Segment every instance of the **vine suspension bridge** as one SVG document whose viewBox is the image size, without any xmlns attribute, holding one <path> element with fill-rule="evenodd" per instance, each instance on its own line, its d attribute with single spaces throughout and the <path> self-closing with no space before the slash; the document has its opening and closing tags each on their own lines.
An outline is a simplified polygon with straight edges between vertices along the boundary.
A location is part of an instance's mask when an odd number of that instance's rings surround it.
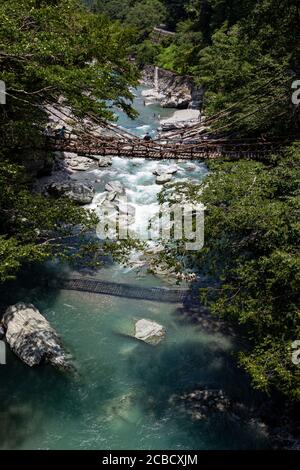
<svg viewBox="0 0 300 470">
<path fill-rule="evenodd" d="M 252 93 L 238 102 L 231 105 L 226 109 L 206 119 L 203 124 L 199 121 L 191 126 L 160 134 L 159 138 L 147 141 L 113 124 L 98 118 L 94 113 L 87 113 L 86 117 L 95 128 L 92 132 L 89 127 L 84 125 L 80 130 L 74 130 L 63 138 L 57 136 L 45 137 L 45 142 L 38 144 L 38 148 L 55 151 L 75 153 L 97 159 L 100 156 L 132 158 L 167 159 L 205 160 L 226 157 L 233 159 L 247 158 L 262 159 L 274 152 L 278 152 L 288 144 L 296 139 L 290 137 L 268 137 L 236 139 L 230 132 L 231 128 L 242 119 L 238 114 L 241 102 L 251 101 Z M 51 108 L 50 114 L 59 118 L 59 122 L 64 122 L 67 128 L 71 116 L 52 103 L 44 100 L 44 104 L 30 104 L 44 110 Z M 255 91 L 264 97 L 267 89 L 273 82 L 283 81 L 280 74 L 267 81 Z M 263 111 L 260 106 L 244 114 L 244 118 L 251 118 Z M 270 99 L 263 106 L 264 112 L 266 109 L 273 110 L 274 100 Z M 277 98 L 277 103 L 288 99 L 286 89 L 282 95 Z M 10 94 L 6 93 L 9 97 L 28 103 L 28 101 Z M 13 136 L 5 135 L 4 140 L 13 140 Z M 290 77 L 284 80 L 281 84 L 290 81 Z M 31 147 L 37 148 L 37 144 L 33 143 Z M 224 124 L 224 117 L 228 122 Z"/>
<path fill-rule="evenodd" d="M 192 143 L 177 142 L 172 144 L 170 141 L 163 142 L 155 141 L 146 142 L 141 139 L 132 140 L 111 138 L 73 138 L 70 136 L 64 139 L 56 138 L 48 142 L 46 146 L 51 150 L 77 153 L 79 155 L 92 157 L 97 155 L 113 157 L 161 159 L 184 159 L 188 160 L 211 159 L 222 157 L 230 157 L 238 159 L 243 157 L 250 158 L 264 157 L 271 153 L 280 149 L 282 143 L 278 141 L 239 141 L 220 139 L 209 139 Z"/>
</svg>

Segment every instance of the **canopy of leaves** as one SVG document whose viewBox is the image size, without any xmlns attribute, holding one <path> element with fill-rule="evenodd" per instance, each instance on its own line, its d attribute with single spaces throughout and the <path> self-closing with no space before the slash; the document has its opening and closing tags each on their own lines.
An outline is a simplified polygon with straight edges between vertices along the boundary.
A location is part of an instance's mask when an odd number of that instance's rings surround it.
<svg viewBox="0 0 300 470">
<path fill-rule="evenodd" d="M 248 347 L 238 355 L 240 362 L 249 373 L 255 386 L 267 392 L 277 389 L 292 399 L 300 400 L 300 368 L 292 363 L 292 342 L 300 336 L 300 251 L 299 247 L 300 227 L 300 145 L 295 145 L 283 155 L 270 158 L 266 163 L 252 161 L 226 162 L 214 163 L 211 167 L 212 171 L 203 184 L 201 193 L 198 186 L 191 185 L 184 188 L 185 196 L 193 202 L 202 202 L 205 206 L 205 244 L 202 250 L 191 256 L 201 273 L 208 275 L 217 282 L 208 287 L 200 290 L 201 301 L 207 305 L 213 313 L 240 326 L 241 330 L 248 337 Z M 180 194 L 183 190 L 178 186 L 167 200 L 174 194 Z"/>
<path fill-rule="evenodd" d="M 24 262 L 43 260 L 50 256 L 73 254 L 78 257 L 79 240 L 95 223 L 95 218 L 65 199 L 49 199 L 31 192 L 31 181 L 39 169 L 45 170 L 51 166 L 51 154 L 37 149 L 44 145 L 42 131 L 48 120 L 44 105 L 55 103 L 61 95 L 79 118 L 90 112 L 101 118 L 113 118 L 112 113 L 108 106 L 108 101 L 122 107 L 130 114 L 134 114 L 128 103 L 132 96 L 129 88 L 137 83 L 137 71 L 128 60 L 128 48 L 133 40 L 131 31 L 101 15 L 88 12 L 78 0 L 3 0 L 0 5 L 0 80 L 5 81 L 7 94 L 6 104 L 0 107 L 0 281 L 13 277 Z M 97 253 L 87 238 L 82 250 L 91 246 L 90 256 Z"/>
</svg>

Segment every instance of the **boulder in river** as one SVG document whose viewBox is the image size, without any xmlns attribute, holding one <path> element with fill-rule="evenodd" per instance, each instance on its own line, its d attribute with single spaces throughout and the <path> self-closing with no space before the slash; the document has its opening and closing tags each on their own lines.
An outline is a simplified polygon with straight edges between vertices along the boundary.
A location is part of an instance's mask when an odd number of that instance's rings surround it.
<svg viewBox="0 0 300 470">
<path fill-rule="evenodd" d="M 162 185 L 167 183 L 171 181 L 172 179 L 172 174 L 166 173 L 165 173 L 156 177 L 156 184 Z"/>
<path fill-rule="evenodd" d="M 98 161 L 98 165 L 99 167 L 103 167 L 104 168 L 112 165 L 112 159 L 109 157 L 99 157 Z"/>
<path fill-rule="evenodd" d="M 55 182 L 50 184 L 47 188 L 48 194 L 55 196 L 63 196 L 67 197 L 80 205 L 90 204 L 94 197 L 95 192 L 93 187 L 78 182 L 71 181 L 63 183 Z"/>
<path fill-rule="evenodd" d="M 158 166 L 153 172 L 154 175 L 158 176 L 166 174 L 172 174 L 170 175 L 177 173 L 178 169 L 179 169 L 177 165 L 173 164 L 175 165 L 170 165 L 167 167 L 162 166 Z"/>
<path fill-rule="evenodd" d="M 151 320 L 142 319 L 135 322 L 135 338 L 145 342 L 152 345 L 155 345 L 161 342 L 165 337 L 166 333 L 165 328 L 161 325 Z"/>
<path fill-rule="evenodd" d="M 6 340 L 13 352 L 26 364 L 31 367 L 39 365 L 44 361 L 52 365 L 61 370 L 68 371 L 72 370 L 70 362 L 70 356 L 66 353 L 56 332 L 45 318 L 33 304 L 18 303 L 8 308 L 5 313 L 3 319 L 3 324 L 6 331 Z"/>
<path fill-rule="evenodd" d="M 166 98 L 161 101 L 161 106 L 164 108 L 173 108 L 184 109 L 188 108 L 189 105 L 191 101 L 191 96 L 187 94 L 184 94 L 181 96 L 169 94 Z"/>
</svg>

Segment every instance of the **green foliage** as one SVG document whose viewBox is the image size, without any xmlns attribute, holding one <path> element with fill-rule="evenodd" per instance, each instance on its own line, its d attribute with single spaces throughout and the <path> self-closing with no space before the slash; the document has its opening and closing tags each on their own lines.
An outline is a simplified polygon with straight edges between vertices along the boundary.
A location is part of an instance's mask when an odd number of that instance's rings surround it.
<svg viewBox="0 0 300 470">
<path fill-rule="evenodd" d="M 132 48 L 132 51 L 135 57 L 136 62 L 139 67 L 143 67 L 146 65 L 153 64 L 157 63 L 158 57 L 161 50 L 161 47 L 148 39 L 146 39 L 146 40 Z"/>
<path fill-rule="evenodd" d="M 194 69 L 194 73 L 200 83 L 204 83 L 207 88 L 205 114 L 213 115 L 225 109 L 230 109 L 231 113 L 221 116 L 216 124 L 216 128 L 224 132 L 232 131 L 249 135 L 256 135 L 260 133 L 293 135 L 299 131 L 300 124 L 299 109 L 291 104 L 291 84 L 299 72 L 299 37 L 295 33 L 299 19 L 299 12 L 296 1 L 286 0 L 280 3 L 275 0 L 267 0 L 259 2 L 253 0 L 247 5 L 249 14 L 245 17 L 241 16 L 236 24 L 232 26 L 230 22 L 226 21 L 223 26 L 212 34 L 212 44 L 202 50 L 199 65 Z"/>
<path fill-rule="evenodd" d="M 299 247 L 300 225 L 300 146 L 294 146 L 283 155 L 272 158 L 265 164 L 253 161 L 225 162 L 212 164 L 212 171 L 204 182 L 201 196 L 199 192 L 199 187 L 191 185 L 184 190 L 185 197 L 205 204 L 205 247 L 194 256 L 194 261 L 203 274 L 207 274 L 216 280 L 216 284 L 201 290 L 201 300 L 210 307 L 211 312 L 239 325 L 247 336 L 249 343 L 247 349 L 239 354 L 240 363 L 249 372 L 256 387 L 268 392 L 277 389 L 292 399 L 300 400 L 300 368 L 292 363 L 292 342 L 300 337 L 300 252 Z M 181 193 L 180 186 L 176 186 L 176 194 Z"/>
<path fill-rule="evenodd" d="M 92 259 L 98 263 L 99 251 L 96 245 L 92 243 L 86 235 L 96 227 L 97 219 L 93 213 L 77 207 L 67 199 L 63 198 L 55 200 L 36 194 L 31 191 L 23 168 L 3 160 L 0 164 L 1 173 L 0 183 L 0 283 L 13 278 L 24 263 L 33 262 L 40 262 L 58 256 L 62 258 L 67 258 L 70 262 L 72 257 L 76 259 L 83 255 L 87 264 Z"/>
<path fill-rule="evenodd" d="M 161 23 L 165 19 L 166 13 L 164 8 L 162 4 L 159 0 L 144 0 L 136 3 L 131 7 L 126 16 L 126 22 L 129 26 L 133 27 L 140 32 L 140 36 L 143 37 L 146 35 L 151 33 L 154 27 Z"/>
<path fill-rule="evenodd" d="M 175 37 L 171 44 L 163 49 L 157 59 L 157 63 L 160 67 L 174 71 L 180 74 L 192 74 L 194 66 L 199 62 L 199 55 L 204 43 L 203 42 L 203 37 L 201 32 L 197 32 L 193 30 L 193 23 L 188 20 L 187 21 L 178 23 Z"/>
<path fill-rule="evenodd" d="M 51 153 L 37 149 L 44 147 L 42 131 L 48 120 L 44 104 L 57 103 L 58 97 L 62 95 L 78 117 L 82 117 L 89 111 L 101 118 L 112 118 L 112 114 L 107 104 L 107 100 L 117 105 L 133 116 L 134 112 L 127 102 L 133 97 L 129 89 L 137 83 L 137 71 L 127 58 L 133 36 L 131 31 L 101 15 L 93 14 L 85 10 L 78 0 L 2 0 L 0 7 L 0 80 L 5 81 L 8 95 L 6 105 L 0 105 L 0 282 L 13 277 L 24 263 L 44 260 L 54 256 L 78 258 L 81 254 L 87 263 L 92 259 L 97 262 L 98 249 L 86 235 L 95 225 L 97 218 L 64 199 L 48 199 L 32 192 L 32 179 L 38 171 L 45 171 L 51 164 Z"/>
</svg>

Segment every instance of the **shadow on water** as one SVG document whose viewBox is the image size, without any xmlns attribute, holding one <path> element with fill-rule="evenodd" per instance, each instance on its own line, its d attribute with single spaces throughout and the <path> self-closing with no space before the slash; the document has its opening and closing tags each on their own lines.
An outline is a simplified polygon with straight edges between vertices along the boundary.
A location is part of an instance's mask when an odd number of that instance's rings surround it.
<svg viewBox="0 0 300 470">
<path fill-rule="evenodd" d="M 251 413 L 253 409 L 263 398 L 261 394 L 255 393 L 250 389 L 247 378 L 244 373 L 237 368 L 233 358 L 229 352 L 223 351 L 216 341 L 205 344 L 201 344 L 197 341 L 183 344 L 172 343 L 162 347 L 151 348 L 148 352 L 148 357 L 141 362 L 138 351 L 129 361 L 128 368 L 138 385 L 140 401 L 140 406 L 144 408 L 145 412 L 154 415 L 157 420 L 167 416 L 177 423 L 178 428 L 186 429 L 190 436 L 192 444 L 194 438 L 198 445 L 202 440 L 203 448 L 235 449 L 268 447 L 267 440 L 252 418 Z M 212 416 L 208 419 L 187 424 L 187 416 L 184 411 L 184 400 L 180 403 L 173 400 L 174 396 L 181 397 L 184 393 L 193 391 L 203 387 L 210 389 L 221 389 L 231 402 L 239 404 L 244 411 L 244 419 L 239 418 L 227 412 Z"/>
</svg>

